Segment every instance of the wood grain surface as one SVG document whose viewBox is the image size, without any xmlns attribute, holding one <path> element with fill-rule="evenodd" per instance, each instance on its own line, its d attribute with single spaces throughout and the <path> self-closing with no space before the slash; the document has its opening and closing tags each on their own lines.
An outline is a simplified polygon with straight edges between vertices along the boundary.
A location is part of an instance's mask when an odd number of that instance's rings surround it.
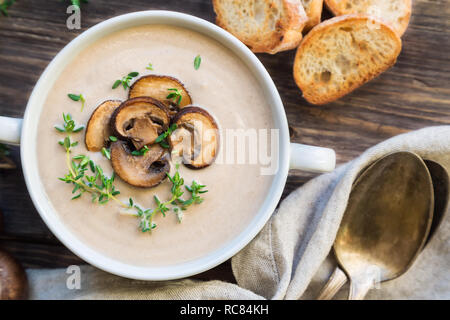
<svg viewBox="0 0 450 320">
<path fill-rule="evenodd" d="M 292 66 L 295 50 L 274 55 L 260 54 L 258 56 L 271 75 L 282 97 L 290 126 L 292 141 L 335 148 L 339 164 L 351 160 L 369 147 L 392 136 L 424 127 L 450 124 L 450 2 L 446 0 L 414 0 L 412 21 L 403 39 L 403 50 L 394 67 L 366 85 L 336 102 L 319 107 L 308 104 L 302 97 L 293 80 Z M 82 8 L 82 30 L 69 31 L 66 27 L 68 1 L 50 0 L 44 2 L 40 1 L 24 0 L 12 5 L 9 18 L 0 17 L 0 115 L 16 117 L 22 116 L 30 94 L 41 73 L 56 54 L 70 41 L 84 30 L 106 19 L 122 14 L 141 10 L 158 9 L 178 11 L 194 15 L 213 22 L 215 17 L 210 0 L 128 0 L 92 0 Z M 12 157 L 18 166 L 16 170 L 0 170 L 0 208 L 4 216 L 4 231 L 0 236 L 0 244 L 20 260 L 25 267 L 46 268 L 62 267 L 83 262 L 62 245 L 51 233 L 39 217 L 28 195 L 20 166 L 19 148 L 12 148 Z M 234 281 L 229 261 L 214 269 L 195 278 L 203 279 L 219 279 Z M 315 175 L 296 171 L 291 171 L 283 196 L 311 179 Z M 325 10 L 324 17 L 329 17 L 329 13 Z"/>
</svg>

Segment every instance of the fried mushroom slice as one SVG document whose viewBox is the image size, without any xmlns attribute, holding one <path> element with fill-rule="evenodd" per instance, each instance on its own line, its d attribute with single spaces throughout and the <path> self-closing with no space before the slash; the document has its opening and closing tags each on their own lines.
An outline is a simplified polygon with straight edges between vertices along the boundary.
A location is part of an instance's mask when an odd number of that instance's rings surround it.
<svg viewBox="0 0 450 320">
<path fill-rule="evenodd" d="M 146 96 L 154 98 L 164 103 L 169 109 L 173 113 L 180 109 L 192 104 L 192 100 L 187 90 L 179 80 L 173 77 L 161 75 L 147 75 L 149 76 L 144 76 L 137 80 L 131 87 L 129 93 L 129 98 L 133 98 L 137 97 Z M 169 98 L 167 98 L 169 94 L 178 93 Z"/>
<path fill-rule="evenodd" d="M 86 130 L 85 138 L 85 142 L 86 146 L 89 151 L 97 152 L 101 151 L 102 148 L 107 146 L 109 141 L 109 137 L 113 134 L 110 127 L 110 122 L 113 112 L 118 108 L 122 101 L 116 100 L 107 100 L 100 104 L 95 110 L 92 114 L 88 122 Z"/>
<path fill-rule="evenodd" d="M 157 137 L 167 129 L 170 119 L 167 108 L 159 101 L 150 97 L 138 97 L 123 102 L 115 111 L 111 119 L 111 126 L 113 131 L 118 138 L 122 140 L 128 140 L 132 142 L 136 149 L 141 149 L 143 146 L 153 144 Z"/>
<path fill-rule="evenodd" d="M 168 138 L 172 151 L 172 155 L 182 157 L 184 166 L 194 169 L 200 169 L 209 166 L 216 158 L 219 146 L 219 134 L 217 124 L 212 116 L 205 110 L 201 108 L 193 106 L 189 106 L 184 108 L 174 116 L 173 123 L 177 124 L 177 128 Z"/>
<path fill-rule="evenodd" d="M 148 152 L 141 156 L 133 156 L 129 147 L 125 141 L 118 141 L 111 144 L 111 162 L 115 173 L 123 180 L 131 185 L 138 187 L 153 187 L 159 184 L 167 177 L 166 173 L 170 172 L 170 164 L 164 148 L 157 144 L 150 147 L 149 148 Z"/>
</svg>

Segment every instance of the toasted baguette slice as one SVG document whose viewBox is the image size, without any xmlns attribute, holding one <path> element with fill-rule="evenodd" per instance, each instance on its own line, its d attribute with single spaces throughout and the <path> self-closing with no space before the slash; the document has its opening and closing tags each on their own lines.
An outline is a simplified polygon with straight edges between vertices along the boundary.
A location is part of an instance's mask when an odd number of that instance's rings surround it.
<svg viewBox="0 0 450 320">
<path fill-rule="evenodd" d="M 388 25 L 372 17 L 360 15 L 349 15 L 332 18 L 313 28 L 304 39 L 297 51 L 294 64 L 294 79 L 301 90 L 305 99 L 313 104 L 324 104 L 335 100 L 352 91 L 394 65 L 401 50 L 401 40 L 397 33 Z"/>
<path fill-rule="evenodd" d="M 306 25 L 305 26 L 304 31 L 308 31 L 316 25 L 320 23 L 321 21 L 321 17 L 323 6 L 323 0 L 302 0 L 302 3 L 306 13 L 309 19 Z"/>
<path fill-rule="evenodd" d="M 411 0 L 325 0 L 327 6 L 335 16 L 350 14 L 366 14 L 383 20 L 392 26 L 401 37 L 406 30 L 410 21 L 412 2 Z"/>
<path fill-rule="evenodd" d="M 308 19 L 300 0 L 213 0 L 214 9 L 217 15 L 216 22 L 219 26 L 225 29 L 237 37 L 244 43 L 254 52 L 264 52 L 274 54 L 278 52 L 292 49 L 298 46 L 302 38 L 302 31 Z"/>
</svg>

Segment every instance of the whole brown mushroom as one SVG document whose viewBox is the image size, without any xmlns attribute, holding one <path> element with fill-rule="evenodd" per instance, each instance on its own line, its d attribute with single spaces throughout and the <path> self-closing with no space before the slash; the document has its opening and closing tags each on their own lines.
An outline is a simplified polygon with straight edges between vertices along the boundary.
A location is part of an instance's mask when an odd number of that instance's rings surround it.
<svg viewBox="0 0 450 320">
<path fill-rule="evenodd" d="M 9 254 L 2 250 L 0 250 L 0 300 L 12 300 L 25 299 L 27 292 L 27 280 L 26 275 L 23 269 L 19 263 Z M 3 230 L 3 216 L 0 210 L 0 234 Z"/>
<path fill-rule="evenodd" d="M 0 300 L 19 300 L 26 299 L 27 293 L 27 278 L 25 272 L 19 263 L 8 253 L 0 249 Z"/>
</svg>

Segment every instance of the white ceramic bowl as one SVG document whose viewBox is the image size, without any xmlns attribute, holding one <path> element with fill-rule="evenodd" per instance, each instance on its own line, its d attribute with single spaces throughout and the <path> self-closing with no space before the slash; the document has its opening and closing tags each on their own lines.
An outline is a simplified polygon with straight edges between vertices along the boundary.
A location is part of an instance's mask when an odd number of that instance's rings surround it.
<svg viewBox="0 0 450 320">
<path fill-rule="evenodd" d="M 335 165 L 335 154 L 333 150 L 290 143 L 287 121 L 282 102 L 274 84 L 264 67 L 252 52 L 234 36 L 213 24 L 190 15 L 166 11 L 144 11 L 119 16 L 100 23 L 83 33 L 67 45 L 50 63 L 38 81 L 30 97 L 23 120 L 0 117 L 0 142 L 21 144 L 21 158 L 26 184 L 34 204 L 45 223 L 59 240 L 74 253 L 87 262 L 110 273 L 129 278 L 144 280 L 166 280 L 187 277 L 210 269 L 230 258 L 251 241 L 262 228 L 273 212 L 281 196 L 290 167 L 309 171 L 324 172 L 333 170 Z M 218 41 L 233 51 L 248 67 L 258 80 L 271 107 L 274 121 L 279 130 L 279 168 L 269 192 L 252 221 L 242 233 L 231 241 L 223 244 L 220 249 L 198 259 L 176 265 L 156 267 L 139 267 L 120 262 L 102 254 L 84 243 L 63 223 L 47 197 L 39 175 L 37 156 L 37 144 L 36 140 L 41 112 L 48 93 L 64 68 L 85 48 L 102 38 L 114 32 L 128 28 L 147 24 L 159 24 L 177 26 L 196 31 Z"/>
</svg>

